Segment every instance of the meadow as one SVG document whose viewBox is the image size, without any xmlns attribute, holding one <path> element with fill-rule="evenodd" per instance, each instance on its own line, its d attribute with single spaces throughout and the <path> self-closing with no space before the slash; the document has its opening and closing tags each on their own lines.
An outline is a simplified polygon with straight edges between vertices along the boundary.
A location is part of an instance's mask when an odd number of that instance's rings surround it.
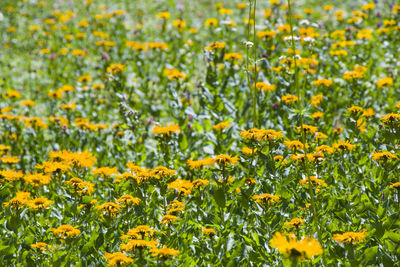
<svg viewBox="0 0 400 267">
<path fill-rule="evenodd" d="M 400 3 L 393 1 L 242 0 L 216 1 L 162 0 L 158 1 L 80 0 L 0 0 L 0 266 L 400 266 L 400 195 L 399 160 L 400 116 Z"/>
</svg>

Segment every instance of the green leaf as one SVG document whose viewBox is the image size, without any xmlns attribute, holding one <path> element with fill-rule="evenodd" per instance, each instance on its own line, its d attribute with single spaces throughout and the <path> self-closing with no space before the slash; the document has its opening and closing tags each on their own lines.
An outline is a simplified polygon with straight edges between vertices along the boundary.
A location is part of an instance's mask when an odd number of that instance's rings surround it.
<svg viewBox="0 0 400 267">
<path fill-rule="evenodd" d="M 378 251 L 378 246 L 374 246 L 374 247 L 367 248 L 364 253 L 364 257 L 365 263 L 369 263 L 370 261 L 374 260 Z"/>
<path fill-rule="evenodd" d="M 225 193 L 223 189 L 222 188 L 218 188 L 215 192 L 214 195 L 214 199 L 218 206 L 222 208 L 224 208 L 226 203 Z"/>
</svg>

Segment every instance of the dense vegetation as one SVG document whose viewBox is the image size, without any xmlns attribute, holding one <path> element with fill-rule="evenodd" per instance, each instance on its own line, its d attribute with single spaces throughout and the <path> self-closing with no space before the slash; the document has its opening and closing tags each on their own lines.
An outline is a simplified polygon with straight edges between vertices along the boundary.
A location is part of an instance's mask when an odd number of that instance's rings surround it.
<svg viewBox="0 0 400 267">
<path fill-rule="evenodd" d="M 9 266 L 165 266 L 394 266 L 400 264 L 400 181 L 399 177 L 400 99 L 399 63 L 400 41 L 400 6 L 391 1 L 286 1 L 282 0 L 246 1 L 156 1 L 0 0 L 0 7 L 0 235 L 0 263 Z"/>
</svg>

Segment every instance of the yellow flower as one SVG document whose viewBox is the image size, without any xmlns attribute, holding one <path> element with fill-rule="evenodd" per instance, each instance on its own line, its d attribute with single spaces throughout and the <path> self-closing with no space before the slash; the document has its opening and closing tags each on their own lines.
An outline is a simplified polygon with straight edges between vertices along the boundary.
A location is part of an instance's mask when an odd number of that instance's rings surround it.
<svg viewBox="0 0 400 267">
<path fill-rule="evenodd" d="M 5 156 L 1 158 L 0 158 L 3 163 L 10 164 L 14 164 L 20 162 L 20 159 L 18 157 L 10 156 Z"/>
<path fill-rule="evenodd" d="M 287 227 L 296 228 L 296 229 L 298 228 L 306 222 L 302 219 L 300 218 L 295 218 L 288 222 L 286 222 L 283 224 Z"/>
<path fill-rule="evenodd" d="M 243 130 L 240 134 L 242 138 L 250 140 L 266 141 L 270 141 L 283 137 L 283 133 L 279 131 L 280 132 L 270 129 L 259 129 L 254 128 L 247 130 Z"/>
<path fill-rule="evenodd" d="M 16 193 L 16 197 L 12 198 L 9 202 L 5 202 L 4 205 L 6 207 L 10 206 L 14 209 L 17 209 L 21 207 L 26 206 L 29 204 L 30 193 L 28 192 L 19 191 Z"/>
<path fill-rule="evenodd" d="M 393 79 L 390 77 L 386 77 L 381 79 L 377 82 L 377 86 L 378 88 L 389 87 L 393 85 Z"/>
<path fill-rule="evenodd" d="M 302 133 L 303 132 L 307 134 L 311 134 L 312 135 L 316 133 L 318 129 L 317 127 L 304 124 L 301 126 L 296 127 L 296 128 L 298 132 L 298 133 Z"/>
<path fill-rule="evenodd" d="M 285 95 L 281 97 L 281 100 L 287 104 L 290 104 L 298 101 L 298 97 L 293 95 Z"/>
<path fill-rule="evenodd" d="M 107 66 L 107 73 L 112 73 L 113 75 L 117 75 L 119 73 L 124 71 L 125 67 L 124 65 L 116 63 L 113 63 L 115 64 L 111 64 L 108 68 Z"/>
<path fill-rule="evenodd" d="M 333 239 L 339 243 L 353 243 L 351 244 L 359 243 L 364 241 L 366 236 L 366 229 L 364 229 L 360 232 L 346 232 L 342 234 L 337 234 L 333 235 Z"/>
<path fill-rule="evenodd" d="M 336 150 L 343 151 L 347 150 L 350 151 L 352 150 L 357 146 L 352 144 L 351 143 L 349 140 L 345 141 L 339 140 L 338 142 L 333 144 L 332 147 Z"/>
<path fill-rule="evenodd" d="M 319 191 L 321 187 L 327 187 L 327 184 L 322 179 L 318 179 L 318 178 L 314 176 L 309 176 L 311 177 L 305 178 L 306 179 L 300 181 L 299 184 L 304 186 L 308 185 L 307 186 L 311 184 L 312 187 L 315 187 L 317 192 Z"/>
<path fill-rule="evenodd" d="M 49 245 L 43 242 L 37 242 L 39 243 L 31 244 L 31 248 L 34 249 L 41 250 L 39 251 L 44 251 L 48 248 L 51 248 L 51 245 Z"/>
<path fill-rule="evenodd" d="M 194 188 L 199 188 L 200 186 L 204 186 L 203 187 L 209 184 L 209 180 L 201 179 L 197 179 L 192 182 Z"/>
<path fill-rule="evenodd" d="M 233 60 L 241 60 L 243 59 L 243 55 L 239 53 L 226 53 L 224 57 L 225 62 L 226 61 Z"/>
<path fill-rule="evenodd" d="M 276 34 L 277 33 L 273 30 L 268 31 L 268 30 L 266 31 L 261 31 L 257 33 L 257 36 L 260 38 L 264 38 L 262 37 L 268 38 L 266 39 L 273 38 Z"/>
<path fill-rule="evenodd" d="M 23 177 L 23 173 L 21 171 L 7 170 L 0 170 L 0 178 L 3 179 L 8 182 L 12 182 L 21 179 Z"/>
<path fill-rule="evenodd" d="M 33 174 L 27 173 L 23 178 L 27 183 L 35 187 L 44 186 L 42 185 L 49 184 L 51 180 L 50 176 L 45 175 L 40 173 Z"/>
<path fill-rule="evenodd" d="M 31 100 L 22 100 L 24 101 L 20 101 L 20 105 L 25 106 L 31 107 L 35 105 L 35 102 Z"/>
<path fill-rule="evenodd" d="M 218 25 L 218 19 L 214 18 L 210 18 L 205 21 L 205 25 L 208 27 L 217 27 Z"/>
<path fill-rule="evenodd" d="M 153 240 L 143 240 L 139 239 L 141 240 L 131 240 L 126 244 L 121 244 L 120 246 L 121 250 L 128 252 L 133 251 L 135 251 L 135 249 L 155 248 L 158 243 L 157 241 Z"/>
<path fill-rule="evenodd" d="M 105 257 L 108 262 L 108 266 L 117 267 L 127 265 L 133 262 L 133 259 L 132 259 L 121 252 L 109 253 L 105 252 Z"/>
<path fill-rule="evenodd" d="M 153 237 L 153 234 L 158 231 L 155 230 L 146 225 L 140 225 L 128 231 L 126 235 L 122 235 L 121 238 L 122 239 L 143 239 L 147 237 Z"/>
<path fill-rule="evenodd" d="M 208 228 L 202 227 L 202 233 L 210 238 L 214 237 L 216 235 L 216 231 L 213 229 L 212 228 Z"/>
<path fill-rule="evenodd" d="M 167 11 L 163 11 L 165 12 L 161 12 L 156 15 L 158 18 L 165 19 L 169 19 L 171 16 L 169 12 Z"/>
<path fill-rule="evenodd" d="M 123 195 L 116 201 L 118 204 L 122 204 L 128 206 L 128 205 L 132 205 L 136 206 L 140 203 L 140 199 L 138 198 L 136 198 L 128 194 L 124 194 L 126 195 Z"/>
<path fill-rule="evenodd" d="M 97 209 L 103 213 L 103 212 L 107 214 L 107 215 L 111 217 L 115 217 L 119 211 L 120 211 L 121 207 L 120 205 L 112 202 L 107 202 L 101 205 L 97 206 Z"/>
<path fill-rule="evenodd" d="M 177 190 L 179 194 L 183 194 L 184 196 L 188 196 L 191 192 L 192 187 L 193 189 L 193 184 L 191 181 L 187 180 L 178 179 L 168 184 L 168 188 Z"/>
<path fill-rule="evenodd" d="M 268 194 L 269 193 L 265 193 L 261 195 L 254 195 L 252 198 L 258 203 L 264 205 L 269 206 L 272 204 L 276 203 L 280 200 L 280 196 Z"/>
<path fill-rule="evenodd" d="M 180 254 L 180 251 L 172 248 L 167 248 L 164 244 L 163 248 L 159 249 L 155 248 L 152 249 L 153 254 L 151 255 L 156 256 L 160 257 L 159 258 L 164 260 L 169 259 L 176 256 Z"/>
<path fill-rule="evenodd" d="M 195 160 L 189 159 L 187 161 L 188 166 L 192 169 L 199 169 L 206 166 L 211 165 L 213 165 L 215 163 L 213 159 L 209 158 L 204 158 L 206 159 L 199 160 L 193 161 Z"/>
<path fill-rule="evenodd" d="M 275 90 L 275 86 L 274 84 L 270 84 L 263 82 L 258 82 L 255 84 L 255 88 L 260 91 L 261 89 L 264 92 L 270 92 L 274 90 Z M 253 86 L 254 88 L 254 83 Z"/>
<path fill-rule="evenodd" d="M 169 136 L 173 133 L 177 133 L 178 134 L 180 133 L 180 129 L 178 124 L 167 124 L 166 127 L 158 126 L 154 126 L 153 131 L 156 134 L 161 135 L 165 135 Z"/>
<path fill-rule="evenodd" d="M 178 219 L 177 217 L 173 215 L 170 215 L 166 214 L 168 215 L 163 216 L 160 222 L 162 224 L 166 225 L 170 225 L 170 224 Z"/>
<path fill-rule="evenodd" d="M 94 175 L 99 175 L 104 178 L 112 176 L 112 175 L 117 173 L 117 168 L 115 167 L 112 168 L 108 167 L 101 167 L 103 168 L 99 168 L 92 171 Z"/>
<path fill-rule="evenodd" d="M 311 237 L 305 237 L 302 239 L 297 241 L 293 235 L 287 237 L 278 232 L 274 234 L 274 235 L 270 242 L 270 245 L 278 250 L 282 254 L 286 257 L 290 259 L 294 259 L 298 261 L 307 260 L 305 259 L 310 259 L 315 256 L 322 254 L 323 252 L 322 248 L 318 241 Z"/>
<path fill-rule="evenodd" d="M 292 140 L 294 141 L 284 141 L 284 145 L 290 149 L 294 150 L 295 151 L 301 149 L 305 148 L 304 147 L 303 143 L 297 140 Z"/>
<path fill-rule="evenodd" d="M 400 191 L 400 182 L 395 182 L 397 183 L 391 183 L 390 188 L 392 189 L 396 189 Z"/>
<path fill-rule="evenodd" d="M 238 157 L 235 156 L 233 157 L 229 155 L 223 154 L 216 156 L 214 159 L 215 162 L 220 165 L 227 166 L 229 165 L 238 163 Z"/>
<path fill-rule="evenodd" d="M 381 118 L 381 120 L 382 122 L 388 125 L 392 125 L 394 122 L 398 122 L 400 118 L 400 114 L 394 113 L 390 113 L 385 115 Z"/>
<path fill-rule="evenodd" d="M 53 201 L 46 199 L 48 198 L 41 197 L 39 197 L 29 201 L 28 204 L 30 208 L 35 210 L 39 209 L 43 209 L 48 207 L 49 205 L 53 203 Z"/>
<path fill-rule="evenodd" d="M 331 81 L 333 80 L 329 80 L 327 79 L 324 78 L 317 80 L 312 83 L 313 85 L 317 85 L 318 86 L 323 85 L 327 87 L 331 86 L 333 82 Z"/>
<path fill-rule="evenodd" d="M 81 76 L 78 78 L 78 82 L 81 83 L 87 83 L 92 81 L 92 79 L 91 75 L 82 75 L 84 76 Z"/>
<path fill-rule="evenodd" d="M 387 151 L 379 152 L 374 151 L 372 155 L 372 159 L 376 161 L 386 161 L 391 160 L 398 159 L 398 155 L 396 153 L 392 153 Z"/>
<path fill-rule="evenodd" d="M 213 126 L 213 129 L 219 131 L 223 130 L 223 129 L 228 127 L 231 125 L 227 122 L 221 122 Z"/>
</svg>

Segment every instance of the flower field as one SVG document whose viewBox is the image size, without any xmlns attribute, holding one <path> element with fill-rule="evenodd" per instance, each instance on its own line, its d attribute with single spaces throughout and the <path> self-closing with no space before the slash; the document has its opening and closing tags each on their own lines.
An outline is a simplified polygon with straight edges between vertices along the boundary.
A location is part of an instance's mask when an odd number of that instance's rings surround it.
<svg viewBox="0 0 400 267">
<path fill-rule="evenodd" d="M 208 0 L 110 1 L 96 0 L 0 0 L 0 258 L 1 266 L 400 266 L 400 79 L 400 3 L 393 1 L 242 0 L 238 1 Z"/>
</svg>

